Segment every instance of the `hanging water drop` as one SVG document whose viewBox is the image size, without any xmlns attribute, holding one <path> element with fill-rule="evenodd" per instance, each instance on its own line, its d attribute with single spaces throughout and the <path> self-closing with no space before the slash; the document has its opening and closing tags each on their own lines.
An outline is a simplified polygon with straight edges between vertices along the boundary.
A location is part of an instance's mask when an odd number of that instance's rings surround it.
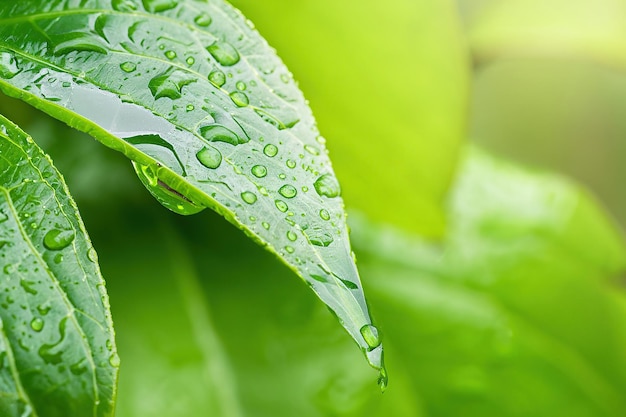
<svg viewBox="0 0 626 417">
<path fill-rule="evenodd" d="M 237 145 L 248 142 L 248 140 L 246 137 L 245 139 L 240 137 L 232 131 L 225 127 L 220 125 L 210 125 L 208 126 L 204 126 L 199 129 L 199 132 L 202 137 L 208 141 L 215 142 L 222 142 L 227 143 L 233 145 Z"/>
<path fill-rule="evenodd" d="M 177 56 L 176 52 L 172 51 L 173 50 L 169 50 L 165 52 L 165 56 L 170 60 L 172 60 L 176 58 Z"/>
</svg>

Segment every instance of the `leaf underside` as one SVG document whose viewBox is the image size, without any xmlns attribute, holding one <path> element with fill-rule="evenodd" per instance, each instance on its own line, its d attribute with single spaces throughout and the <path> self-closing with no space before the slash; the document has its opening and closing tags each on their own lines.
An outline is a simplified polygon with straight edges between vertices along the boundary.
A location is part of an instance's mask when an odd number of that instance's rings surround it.
<svg viewBox="0 0 626 417">
<path fill-rule="evenodd" d="M 118 362 L 107 296 L 97 262 L 97 257 L 62 178 L 51 162 L 26 134 L 0 115 L 0 407 L 0 415 L 8 417 L 36 416 L 40 417 L 83 416 L 105 417 L 113 414 Z"/>
<path fill-rule="evenodd" d="M 0 90 L 19 98 L 81 130 L 86 131 L 106 145 L 120 151 L 133 160 L 141 181 L 164 206 L 182 214 L 193 214 L 209 206 L 275 254 L 306 281 L 335 314 L 367 356 L 370 364 L 381 371 L 381 384 L 387 383 L 382 363 L 382 346 L 369 314 L 350 247 L 340 190 L 311 112 L 287 69 L 244 17 L 224 1 L 129 0 L 95 1 L 31 1 L 0 4 Z"/>
</svg>

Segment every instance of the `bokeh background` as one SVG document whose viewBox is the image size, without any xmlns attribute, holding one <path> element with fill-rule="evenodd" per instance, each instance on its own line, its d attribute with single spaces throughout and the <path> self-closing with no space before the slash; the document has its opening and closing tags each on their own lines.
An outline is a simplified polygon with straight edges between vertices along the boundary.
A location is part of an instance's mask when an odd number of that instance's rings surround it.
<svg viewBox="0 0 626 417">
<path fill-rule="evenodd" d="M 289 270 L 217 215 L 206 211 L 193 217 L 179 217 L 159 206 L 141 186 L 126 158 L 14 101 L 0 98 L 0 111 L 21 125 L 53 158 L 76 199 L 99 256 L 110 295 L 122 365 L 117 416 L 324 417 L 390 416 L 397 417 L 623 417 L 626 413 L 626 253 L 623 231 L 626 220 L 626 116 L 626 0 L 262 0 L 235 0 L 234 5 L 250 18 L 295 75 L 317 118 L 342 186 L 362 279 L 376 322 L 383 332 L 391 384 L 383 395 L 377 388 L 374 371 L 328 311 Z"/>
</svg>

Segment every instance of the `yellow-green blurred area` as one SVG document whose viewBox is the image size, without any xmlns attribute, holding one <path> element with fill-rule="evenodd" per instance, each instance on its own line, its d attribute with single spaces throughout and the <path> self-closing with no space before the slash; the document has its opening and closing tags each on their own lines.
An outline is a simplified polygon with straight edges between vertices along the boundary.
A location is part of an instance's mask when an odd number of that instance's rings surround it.
<svg viewBox="0 0 626 417">
<path fill-rule="evenodd" d="M 623 231 L 626 220 L 626 163 L 626 0 L 297 0 L 234 0 L 290 68 L 314 111 L 341 183 L 364 289 L 384 341 L 390 386 L 382 395 L 361 353 L 318 299 L 281 263 L 213 212 L 182 218 L 164 210 L 141 187 L 125 158 L 3 98 L 0 111 L 22 125 L 51 155 L 73 192 L 97 251 L 109 291 L 122 364 L 117 417 L 217 416 L 222 417 L 625 417 L 626 411 L 626 252 Z"/>
</svg>

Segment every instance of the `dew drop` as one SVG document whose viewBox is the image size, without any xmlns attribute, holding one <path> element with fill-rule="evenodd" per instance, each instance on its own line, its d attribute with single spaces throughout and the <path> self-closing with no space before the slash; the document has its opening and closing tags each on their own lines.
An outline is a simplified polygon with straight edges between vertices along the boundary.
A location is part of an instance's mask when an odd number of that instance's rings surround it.
<svg viewBox="0 0 626 417">
<path fill-rule="evenodd" d="M 283 173 L 279 174 L 278 177 L 282 180 L 286 179 L 288 177 Z"/>
<path fill-rule="evenodd" d="M 269 144 L 265 146 L 263 150 L 264 154 L 269 157 L 273 157 L 277 155 L 278 153 L 278 149 L 275 145 L 271 144 Z"/>
<path fill-rule="evenodd" d="M 319 213 L 321 219 L 325 220 L 326 221 L 330 220 L 330 213 L 325 209 L 321 209 Z"/>
<path fill-rule="evenodd" d="M 226 77 L 225 75 L 222 71 L 216 70 L 210 73 L 208 77 L 209 81 L 214 85 L 218 87 L 222 87 L 226 82 Z"/>
<path fill-rule="evenodd" d="M 265 166 L 261 165 L 256 165 L 252 167 L 251 171 L 254 176 L 258 178 L 262 178 L 266 176 L 267 176 L 267 169 Z"/>
<path fill-rule="evenodd" d="M 225 127 L 220 125 L 210 125 L 208 126 L 204 126 L 199 129 L 199 132 L 202 137 L 208 141 L 215 142 L 222 142 L 227 143 L 233 145 L 237 145 L 248 142 L 247 138 L 243 139 L 233 132 Z"/>
<path fill-rule="evenodd" d="M 236 88 L 241 91 L 245 91 L 247 87 L 245 83 L 241 81 L 240 81 L 236 83 Z"/>
<path fill-rule="evenodd" d="M 186 107 L 186 111 L 189 112 L 193 111 L 195 108 L 196 107 L 192 104 L 188 104 Z"/>
<path fill-rule="evenodd" d="M 5 52 L 0 52 L 0 77 L 6 79 L 10 79 L 14 77 L 19 73 L 19 69 L 17 65 L 17 62 L 15 58 L 11 53 Z"/>
<path fill-rule="evenodd" d="M 296 233 L 292 231 L 288 231 L 287 234 L 287 238 L 292 242 L 297 240 L 297 235 Z"/>
<path fill-rule="evenodd" d="M 275 204 L 278 210 L 284 213 L 285 212 L 287 212 L 288 208 L 288 206 L 284 201 L 280 200 L 275 200 Z"/>
<path fill-rule="evenodd" d="M 249 105 L 249 99 L 247 95 L 241 92 L 237 91 L 230 93 L 231 100 L 239 107 L 245 107 Z"/>
<path fill-rule="evenodd" d="M 222 159 L 222 155 L 220 151 L 212 146 L 208 145 L 202 148 L 196 155 L 199 162 L 204 166 L 211 169 L 216 169 L 221 165 Z"/>
<path fill-rule="evenodd" d="M 233 46 L 228 43 L 224 41 L 217 41 L 211 45 L 206 48 L 207 50 L 213 57 L 218 63 L 224 66 L 232 66 L 238 63 L 240 59 L 239 53 L 237 51 Z"/>
<path fill-rule="evenodd" d="M 244 202 L 245 202 L 248 204 L 253 204 L 257 201 L 257 197 L 254 193 L 247 191 L 242 193 L 241 192 L 241 196 Z"/>
<path fill-rule="evenodd" d="M 118 354 L 117 353 L 113 353 L 109 358 L 109 363 L 112 367 L 117 368 L 120 366 L 120 358 Z"/>
<path fill-rule="evenodd" d="M 286 164 L 288 168 L 292 169 L 296 167 L 296 162 L 290 159 L 286 161 Z"/>
<path fill-rule="evenodd" d="M 120 68 L 125 72 L 127 73 L 131 73 L 135 71 L 137 67 L 135 63 L 129 61 L 123 62 L 125 63 L 120 64 Z"/>
<path fill-rule="evenodd" d="M 175 0 L 143 0 L 143 4 L 147 11 L 151 12 L 151 13 L 167 11 L 177 6 L 178 2 Z"/>
<path fill-rule="evenodd" d="M 176 52 L 172 51 L 173 50 L 169 50 L 165 52 L 165 56 L 170 60 L 171 60 L 175 59 L 177 55 Z"/>
<path fill-rule="evenodd" d="M 30 325 L 33 330 L 37 332 L 43 331 L 42 330 L 44 326 L 44 321 L 40 318 L 35 318 L 31 321 Z"/>
<path fill-rule="evenodd" d="M 65 248 L 71 244 L 75 238 L 75 234 L 73 230 L 65 230 L 53 229 L 48 231 L 44 237 L 44 246 L 51 250 L 60 250 Z"/>
<path fill-rule="evenodd" d="M 284 197 L 289 199 L 293 198 L 297 195 L 297 191 L 296 188 L 291 185 L 287 184 L 285 185 L 284 185 L 278 190 L 280 194 Z"/>
<path fill-rule="evenodd" d="M 329 174 L 324 174 L 317 179 L 314 184 L 314 187 L 318 195 L 327 197 L 332 198 L 336 197 L 340 195 L 340 188 L 338 183 L 336 179 L 333 175 Z"/>
<path fill-rule="evenodd" d="M 211 17 L 207 14 L 206 13 L 202 13 L 194 18 L 194 20 L 195 24 L 201 27 L 206 27 L 210 25 L 212 21 Z"/>
<path fill-rule="evenodd" d="M 59 264 L 63 262 L 64 258 L 63 254 L 62 253 L 57 253 L 53 259 L 53 261 L 55 264 Z"/>
<path fill-rule="evenodd" d="M 312 228 L 305 230 L 306 235 L 311 244 L 318 246 L 325 247 L 329 246 L 334 240 L 331 234 L 320 227 L 317 226 Z"/>
<path fill-rule="evenodd" d="M 320 153 L 319 149 L 313 146 L 307 144 L 307 145 L 304 146 L 304 149 L 309 153 L 316 156 L 319 155 L 320 155 Z"/>
<path fill-rule="evenodd" d="M 295 252 L 295 249 L 293 247 L 289 246 L 285 246 L 285 250 L 289 253 L 291 254 Z"/>
<path fill-rule="evenodd" d="M 191 57 L 188 57 L 186 60 L 187 65 L 192 66 L 195 62 L 195 58 Z"/>
<path fill-rule="evenodd" d="M 263 229 L 264 227 L 267 230 L 269 230 L 270 226 L 270 224 L 266 222 L 262 222 Z"/>
</svg>

